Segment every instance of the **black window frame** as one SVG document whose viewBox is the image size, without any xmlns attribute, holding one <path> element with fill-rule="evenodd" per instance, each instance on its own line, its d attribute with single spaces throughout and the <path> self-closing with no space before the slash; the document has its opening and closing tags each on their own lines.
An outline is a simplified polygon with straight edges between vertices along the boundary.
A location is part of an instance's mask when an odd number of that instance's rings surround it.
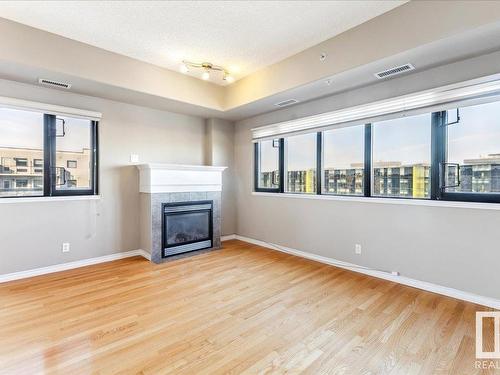
<svg viewBox="0 0 500 375">
<path fill-rule="evenodd" d="M 448 130 L 448 126 L 452 126 L 455 124 L 448 124 L 448 111 L 440 111 L 442 112 L 432 113 L 436 115 L 435 119 L 433 116 L 433 125 L 436 141 L 436 154 L 434 155 L 435 159 L 435 169 L 434 173 L 437 180 L 438 189 L 435 193 L 436 195 L 436 199 L 446 201 L 461 201 L 483 203 L 500 203 L 500 193 L 485 193 L 463 192 L 450 192 L 446 191 L 444 177 L 444 169 L 447 162 L 447 146 L 448 138 L 447 134 Z"/>
<path fill-rule="evenodd" d="M 89 189 L 57 189 L 56 180 L 57 182 L 56 157 L 56 140 L 57 136 L 56 123 L 57 116 L 52 114 L 44 114 L 43 117 L 43 144 L 43 166 L 39 167 L 43 170 L 43 194 L 20 196 L 16 195 L 0 197 L 0 199 L 16 199 L 64 196 L 82 196 L 97 195 L 99 192 L 99 134 L 98 129 L 99 121 L 89 120 L 90 127 L 91 159 L 90 165 L 91 185 Z"/>
<path fill-rule="evenodd" d="M 288 147 L 286 143 L 286 138 L 280 138 L 280 150 L 284 150 L 280 154 L 280 183 L 281 193 L 312 196 L 317 195 L 321 195 L 321 177 L 319 172 L 318 174 L 319 169 L 322 165 L 322 160 L 318 160 L 322 157 L 322 132 L 316 132 L 316 148 L 315 154 L 316 158 L 316 164 L 315 166 L 316 172 L 315 176 L 316 192 L 294 192 L 285 190 L 285 168 L 286 164 L 285 159 L 285 153 Z M 315 133 L 314 131 L 310 133 L 295 134 L 299 136 L 302 135 Z M 281 176 L 284 178 L 281 181 Z"/>
<path fill-rule="evenodd" d="M 367 172 L 367 165 L 371 167 L 371 158 L 367 159 L 367 155 L 371 155 L 371 124 L 367 124 L 360 123 L 360 124 L 351 126 L 364 126 L 363 153 L 364 153 L 363 168 L 363 194 L 340 194 L 325 192 L 323 190 L 323 177 L 324 168 L 323 151 L 324 147 L 323 142 L 323 134 L 326 130 L 317 133 L 318 140 L 317 141 L 319 144 L 317 152 L 317 157 L 318 163 L 317 167 L 319 171 L 319 177 L 317 182 L 318 190 L 317 195 L 345 197 L 367 197 L 371 196 L 371 192 L 365 188 L 370 186 L 369 182 L 371 179 L 371 169 Z"/>
<path fill-rule="evenodd" d="M 279 148 L 278 152 L 279 160 L 279 182 L 277 188 L 265 188 L 259 187 L 259 142 L 254 142 L 254 189 L 256 192 L 279 193 L 283 193 L 284 189 L 284 179 L 283 175 L 284 165 L 284 138 L 274 138 L 279 140 Z"/>
<path fill-rule="evenodd" d="M 91 128 L 91 160 L 90 165 L 92 170 L 90 171 L 91 181 L 89 189 L 57 189 L 56 145 L 56 141 L 58 136 L 57 129 L 57 115 L 44 114 L 44 196 L 77 196 L 94 195 L 98 194 L 98 122 L 93 120 L 89 120 Z"/>
<path fill-rule="evenodd" d="M 447 155 L 447 118 L 448 110 L 431 112 L 431 143 L 430 188 L 430 198 L 424 198 L 381 196 L 372 196 L 373 180 L 372 176 L 373 126 L 371 122 L 365 123 L 364 162 L 364 179 L 363 184 L 364 196 L 328 193 L 322 192 L 323 151 L 322 136 L 323 131 L 310 133 L 317 133 L 317 152 L 316 195 L 343 197 L 364 197 L 368 198 L 413 201 L 446 201 L 488 203 L 500 203 L 500 193 L 480 193 L 458 192 L 448 192 L 445 188 L 443 171 Z M 310 196 L 315 193 L 289 193 L 284 191 L 284 181 L 285 177 L 284 170 L 284 150 L 285 138 L 281 136 L 279 159 L 280 186 L 276 189 L 266 189 L 258 187 L 258 167 L 259 153 L 258 140 L 254 144 L 254 192 L 279 193 Z"/>
</svg>

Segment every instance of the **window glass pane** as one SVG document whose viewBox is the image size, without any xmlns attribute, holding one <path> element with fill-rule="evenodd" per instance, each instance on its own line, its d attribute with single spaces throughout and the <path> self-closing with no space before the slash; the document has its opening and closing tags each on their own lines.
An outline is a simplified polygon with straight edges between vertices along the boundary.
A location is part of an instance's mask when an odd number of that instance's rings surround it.
<svg viewBox="0 0 500 375">
<path fill-rule="evenodd" d="M 43 114 L 34 112 L 0 108 L 0 197 L 17 196 L 43 196 Z"/>
<path fill-rule="evenodd" d="M 276 189 L 279 188 L 279 138 L 274 140 L 269 140 L 258 142 L 258 188 Z"/>
<path fill-rule="evenodd" d="M 446 188 L 446 191 L 453 192 L 476 193 L 500 193 L 500 102 L 495 102 L 460 109 L 460 123 L 447 126 L 448 138 L 448 149 L 447 162 L 460 165 L 460 172 L 457 174 L 457 166 L 448 165 L 445 172 L 447 186 L 454 185 L 459 186 Z M 449 116 L 453 122 L 456 118 L 455 111 L 449 111 Z M 460 179 L 457 178 L 460 173 Z"/>
<path fill-rule="evenodd" d="M 285 139 L 285 158 L 286 192 L 303 193 L 307 193 L 316 194 L 316 158 L 317 150 L 316 146 L 317 140 L 317 133 L 311 133 L 302 135 L 294 136 Z"/>
<path fill-rule="evenodd" d="M 323 132 L 323 180 L 322 178 L 323 193 L 328 194 L 351 195 L 363 195 L 364 157 L 364 133 L 365 125 L 335 129 Z"/>
<path fill-rule="evenodd" d="M 430 171 L 431 149 L 431 113 L 414 116 L 385 121 L 373 124 L 373 155 L 372 160 L 373 178 L 372 196 L 388 196 L 410 198 L 430 198 Z"/>
<path fill-rule="evenodd" d="M 92 183 L 92 169 L 91 165 L 92 161 L 91 142 L 91 121 L 82 119 L 78 119 L 58 116 L 56 123 L 57 134 L 56 139 L 56 189 L 60 190 L 91 189 Z"/>
</svg>

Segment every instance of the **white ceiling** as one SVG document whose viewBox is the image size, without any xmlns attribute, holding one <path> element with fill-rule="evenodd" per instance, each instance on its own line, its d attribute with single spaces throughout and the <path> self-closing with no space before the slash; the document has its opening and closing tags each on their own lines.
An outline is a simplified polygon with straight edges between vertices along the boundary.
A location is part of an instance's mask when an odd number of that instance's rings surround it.
<svg viewBox="0 0 500 375">
<path fill-rule="evenodd" d="M 0 6 L 0 16 L 18 22 L 111 51 L 173 70 L 178 70 L 182 60 L 207 61 L 227 67 L 237 80 L 259 69 L 277 62 L 330 38 L 394 8 L 406 1 L 99 1 L 1 1 Z M 213 77 L 212 82 L 220 84 L 224 82 L 219 77 Z"/>
</svg>

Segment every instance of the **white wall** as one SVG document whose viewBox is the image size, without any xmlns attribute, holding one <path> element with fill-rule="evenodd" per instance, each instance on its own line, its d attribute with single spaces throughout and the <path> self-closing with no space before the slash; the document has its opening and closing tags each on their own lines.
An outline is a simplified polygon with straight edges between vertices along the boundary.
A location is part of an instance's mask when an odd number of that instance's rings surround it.
<svg viewBox="0 0 500 375">
<path fill-rule="evenodd" d="M 100 192 L 102 199 L 95 201 L 86 201 L 19 203 L 0 203 L 0 274 L 14 272 L 135 249 L 139 249 L 139 207 L 138 174 L 136 168 L 129 163 L 130 153 L 139 154 L 141 162 L 158 162 L 188 164 L 203 164 L 205 156 L 205 122 L 203 118 L 182 115 L 44 88 L 0 80 L 0 95 L 103 112 L 103 117 L 100 126 Z M 61 242 L 71 242 L 71 252 L 63 254 L 61 250 Z"/>
<path fill-rule="evenodd" d="M 277 244 L 319 255 L 383 270 L 398 271 L 404 276 L 494 298 L 500 298 L 500 257 L 498 235 L 500 220 L 500 210 L 490 210 L 382 204 L 373 203 L 272 197 L 252 195 L 253 173 L 253 150 L 250 129 L 254 127 L 386 98 L 499 72 L 500 53 L 494 53 L 384 82 L 374 85 L 240 121 L 235 124 L 235 157 L 237 176 L 237 234 Z M 363 255 L 354 255 L 354 243 L 363 245 Z"/>
</svg>

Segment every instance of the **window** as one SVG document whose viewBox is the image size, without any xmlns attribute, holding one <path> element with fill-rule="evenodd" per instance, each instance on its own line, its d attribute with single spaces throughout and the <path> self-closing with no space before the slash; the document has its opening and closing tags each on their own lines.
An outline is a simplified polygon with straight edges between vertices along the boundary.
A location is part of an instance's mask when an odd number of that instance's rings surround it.
<svg viewBox="0 0 500 375">
<path fill-rule="evenodd" d="M 0 170 L 0 179 L 4 180 L 3 189 L 0 193 L 0 197 L 23 196 L 32 196 L 43 195 L 43 191 L 38 188 L 34 188 L 28 189 L 28 182 L 26 178 L 16 180 L 14 177 L 18 174 L 27 174 L 28 159 L 36 158 L 43 161 L 43 156 L 44 148 L 43 143 L 44 137 L 43 114 L 26 111 L 0 108 L 0 163 L 2 167 Z M 35 178 L 30 176 L 29 179 Z"/>
<path fill-rule="evenodd" d="M 445 112 L 443 118 L 447 120 L 443 127 L 444 149 L 441 171 L 443 177 L 442 186 L 442 197 L 468 199 L 467 196 L 477 196 L 477 199 L 494 199 L 495 195 L 500 195 L 500 102 L 484 104 L 460 108 L 457 116 L 455 111 Z"/>
<path fill-rule="evenodd" d="M 322 137 L 322 155 L 323 159 L 322 164 L 323 168 L 322 173 L 322 190 L 324 194 L 349 195 L 364 195 L 364 148 L 365 126 L 356 126 L 330 130 L 323 132 Z"/>
<path fill-rule="evenodd" d="M 28 163 L 27 158 L 15 158 L 16 163 L 16 167 L 27 167 Z"/>
<path fill-rule="evenodd" d="M 91 194 L 93 190 L 94 172 L 94 158 L 92 145 L 94 136 L 93 131 L 93 122 L 89 120 L 58 116 L 53 118 L 51 124 L 54 128 L 55 135 L 54 140 L 55 155 L 51 155 L 55 161 L 54 176 L 52 183 L 53 194 L 62 195 L 66 192 L 73 194 L 80 192 Z M 70 165 L 70 161 L 77 161 L 80 168 L 76 168 L 70 172 L 66 168 Z"/>
<path fill-rule="evenodd" d="M 70 195 L 95 194 L 97 189 L 97 122 L 93 121 L 38 113 L 29 111 L 0 108 L 0 181 L 4 181 L 3 188 L 0 192 L 0 197 L 39 196 Z M 68 165 L 72 169 L 70 173 L 67 169 Z M 14 178 L 22 175 L 22 179 Z"/>
<path fill-rule="evenodd" d="M 281 142 L 278 138 L 273 140 L 266 140 L 255 144 L 255 153 L 256 161 L 255 159 L 256 171 L 256 191 L 278 191 L 280 188 L 280 154 Z"/>
<path fill-rule="evenodd" d="M 286 181 L 285 192 L 316 194 L 317 190 L 316 172 L 317 166 L 317 133 L 312 133 L 296 136 L 292 136 L 285 139 L 285 177 Z"/>
<path fill-rule="evenodd" d="M 431 139 L 431 118 L 430 113 L 416 116 L 406 117 L 380 122 L 373 124 L 373 142 L 372 171 L 373 177 L 372 196 L 383 196 L 409 198 L 430 198 Z"/>
<path fill-rule="evenodd" d="M 16 182 L 16 187 L 19 188 L 27 188 L 28 186 L 28 180 L 24 179 L 17 179 Z"/>
<path fill-rule="evenodd" d="M 266 191 L 278 193 L 292 193 L 359 196 L 383 198 L 444 200 L 500 203 L 500 101 L 490 101 L 494 98 L 474 98 L 474 104 L 481 100 L 481 104 L 463 106 L 458 109 L 411 115 L 359 125 L 289 136 L 271 141 L 262 141 L 256 144 L 256 191 Z M 286 130 L 290 129 L 290 123 L 280 124 Z"/>
<path fill-rule="evenodd" d="M 70 168 L 77 168 L 77 161 L 73 160 L 68 160 L 67 162 L 67 166 L 68 170 Z"/>
</svg>

